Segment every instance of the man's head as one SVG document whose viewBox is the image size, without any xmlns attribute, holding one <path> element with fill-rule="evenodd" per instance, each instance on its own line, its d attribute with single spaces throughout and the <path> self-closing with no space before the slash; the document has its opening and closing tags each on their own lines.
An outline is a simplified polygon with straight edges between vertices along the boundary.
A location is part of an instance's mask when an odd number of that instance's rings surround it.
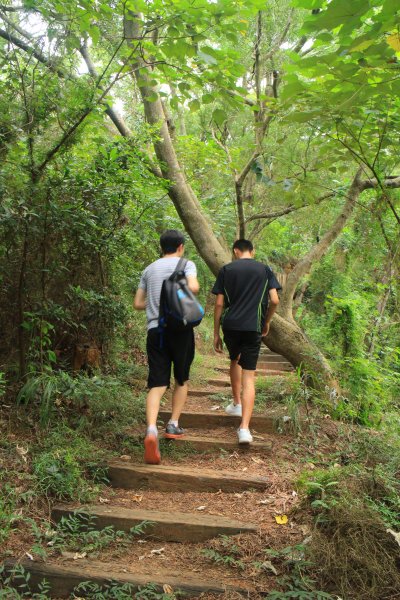
<svg viewBox="0 0 400 600">
<path fill-rule="evenodd" d="M 163 255 L 174 254 L 183 255 L 185 239 L 183 234 L 177 230 L 166 230 L 160 237 L 160 244 Z"/>
<path fill-rule="evenodd" d="M 235 241 L 232 248 L 235 258 L 254 257 L 254 248 L 252 242 L 243 238 L 242 238 Z"/>
</svg>

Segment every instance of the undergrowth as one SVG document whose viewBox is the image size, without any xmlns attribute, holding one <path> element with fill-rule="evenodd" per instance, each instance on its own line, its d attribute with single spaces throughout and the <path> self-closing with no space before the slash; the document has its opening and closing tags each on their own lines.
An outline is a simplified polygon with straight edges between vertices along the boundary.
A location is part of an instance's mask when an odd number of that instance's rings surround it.
<svg viewBox="0 0 400 600">
<path fill-rule="evenodd" d="M 400 526 L 400 481 L 399 477 L 400 453 L 400 443 L 397 437 L 387 437 L 384 433 L 358 432 L 352 442 L 352 453 L 358 461 L 339 468 L 321 469 L 303 474 L 299 482 L 299 488 L 303 490 L 305 495 L 302 506 L 299 510 L 310 510 L 314 521 L 314 529 L 310 543 L 307 547 L 307 556 L 315 566 L 314 573 L 319 586 L 323 589 L 330 590 L 341 597 L 362 600 L 393 598 L 400 588 L 400 548 L 395 536 Z"/>
</svg>

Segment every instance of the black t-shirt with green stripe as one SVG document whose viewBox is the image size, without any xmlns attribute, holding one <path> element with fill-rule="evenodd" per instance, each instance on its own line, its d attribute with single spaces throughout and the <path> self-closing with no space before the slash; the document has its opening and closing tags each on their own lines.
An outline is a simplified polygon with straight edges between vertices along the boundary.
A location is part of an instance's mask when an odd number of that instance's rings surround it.
<svg viewBox="0 0 400 600">
<path fill-rule="evenodd" d="M 224 294 L 225 307 L 222 319 L 222 327 L 227 330 L 246 331 L 256 331 L 261 333 L 265 321 L 270 289 L 282 289 L 271 269 L 267 266 L 251 258 L 242 258 L 225 265 L 220 271 L 212 290 L 213 294 Z"/>
</svg>

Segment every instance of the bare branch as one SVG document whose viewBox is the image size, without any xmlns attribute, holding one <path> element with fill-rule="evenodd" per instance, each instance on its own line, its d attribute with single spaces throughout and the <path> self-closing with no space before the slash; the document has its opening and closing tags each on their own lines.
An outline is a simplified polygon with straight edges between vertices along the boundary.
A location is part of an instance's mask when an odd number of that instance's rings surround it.
<svg viewBox="0 0 400 600">
<path fill-rule="evenodd" d="M 318 204 L 325 200 L 334 196 L 336 194 L 333 192 L 324 195 L 317 199 L 314 203 L 310 204 L 304 204 L 300 206 L 290 205 L 288 207 L 268 213 L 260 213 L 253 215 L 246 219 L 246 223 L 256 220 L 265 219 L 275 219 L 279 217 L 304 208 Z"/>
<path fill-rule="evenodd" d="M 274 46 L 267 54 L 264 58 L 264 60 L 268 60 L 274 56 L 274 55 L 279 49 L 282 44 L 285 40 L 288 33 L 290 29 L 292 17 L 293 15 L 293 9 L 291 9 L 286 25 L 281 35 L 278 40 L 274 45 Z"/>
<path fill-rule="evenodd" d="M 12 34 L 0 28 L 0 37 L 13 44 L 26 52 L 34 57 L 40 62 L 45 65 L 54 72 L 61 77 L 65 78 L 66 74 L 61 70 L 50 60 L 40 51 L 31 46 L 30 46 Z"/>
</svg>

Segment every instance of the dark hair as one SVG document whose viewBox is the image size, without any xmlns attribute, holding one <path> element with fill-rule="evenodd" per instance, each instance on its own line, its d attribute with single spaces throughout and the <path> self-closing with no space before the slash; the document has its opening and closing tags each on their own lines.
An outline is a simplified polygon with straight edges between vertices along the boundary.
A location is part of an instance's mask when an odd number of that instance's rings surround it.
<svg viewBox="0 0 400 600">
<path fill-rule="evenodd" d="M 160 244 L 163 254 L 170 254 L 175 253 L 177 249 L 180 245 L 185 243 L 185 239 L 183 235 L 180 231 L 176 230 L 166 230 L 160 237 Z"/>
<path fill-rule="evenodd" d="M 252 252 L 254 248 L 252 242 L 246 239 L 242 238 L 235 241 L 232 250 L 237 249 L 241 252 Z"/>
</svg>

